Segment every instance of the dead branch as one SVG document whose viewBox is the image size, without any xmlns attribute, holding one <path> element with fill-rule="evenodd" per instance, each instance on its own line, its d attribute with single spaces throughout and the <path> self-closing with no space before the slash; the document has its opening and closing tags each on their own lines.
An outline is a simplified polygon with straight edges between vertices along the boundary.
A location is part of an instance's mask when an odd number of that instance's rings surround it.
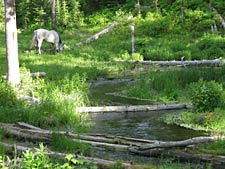
<svg viewBox="0 0 225 169">
<path fill-rule="evenodd" d="M 109 166 L 115 164 L 116 162 L 108 160 L 101 159 L 92 157 L 88 157 L 82 156 L 75 154 L 73 154 L 73 157 L 76 158 L 81 158 L 87 161 L 94 161 L 95 164 L 100 165 Z M 4 142 L 0 142 L 0 145 L 8 149 L 12 149 L 16 148 L 16 150 L 21 151 L 36 151 L 39 149 L 30 148 L 30 147 L 14 145 L 5 143 Z M 55 156 L 62 158 L 65 158 L 66 154 L 64 153 L 55 152 L 50 150 L 48 150 L 47 153 L 50 156 L 56 157 Z M 126 163 L 122 163 L 122 166 L 128 169 L 130 169 L 133 167 L 130 164 Z"/>
<path fill-rule="evenodd" d="M 215 8 L 211 6 L 210 8 L 214 11 L 215 11 L 224 29 L 225 29 L 225 21 L 222 15 L 220 14 L 219 13 Z"/>
<path fill-rule="evenodd" d="M 105 34 L 106 34 L 112 30 L 117 27 L 118 24 L 119 23 L 115 22 L 108 27 L 104 29 L 96 34 L 81 42 L 74 44 L 74 46 L 79 46 L 85 44 L 85 43 L 89 43 L 96 40 L 101 36 Z"/>
</svg>

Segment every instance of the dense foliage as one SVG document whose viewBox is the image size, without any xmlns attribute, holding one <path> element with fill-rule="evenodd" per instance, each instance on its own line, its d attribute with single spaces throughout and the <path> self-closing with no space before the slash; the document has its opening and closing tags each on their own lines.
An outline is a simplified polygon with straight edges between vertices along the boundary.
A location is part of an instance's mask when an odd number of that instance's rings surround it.
<svg viewBox="0 0 225 169">
<path fill-rule="evenodd" d="M 209 6 L 209 2 L 222 16 L 225 14 L 224 10 L 225 2 L 222 0 L 209 0 L 211 1 L 203 0 L 159 0 L 140 0 L 140 5 L 146 5 L 151 6 L 151 11 L 156 11 L 160 13 L 165 17 L 165 24 L 169 22 L 173 23 L 180 22 L 183 27 L 188 29 L 194 30 L 194 28 L 201 30 L 208 28 L 209 24 L 214 22 L 219 23 L 216 12 L 211 10 Z M 134 15 L 138 14 L 137 13 L 137 0 L 96 0 L 92 1 L 86 0 L 56 0 L 56 10 L 57 26 L 64 26 L 63 24 L 73 25 L 75 24 L 82 23 L 84 19 L 93 14 L 106 11 L 108 10 L 108 13 L 104 16 L 110 16 L 109 12 L 110 13 L 119 9 L 121 9 L 126 12 L 130 12 Z M 34 1 L 30 0 L 16 0 L 17 20 L 17 24 L 19 28 L 28 28 L 36 26 L 51 26 L 51 0 L 38 0 Z M 2 0 L 0 3 L 0 24 L 4 23 L 4 5 Z M 148 10 L 143 10 L 142 13 L 144 16 Z"/>
</svg>

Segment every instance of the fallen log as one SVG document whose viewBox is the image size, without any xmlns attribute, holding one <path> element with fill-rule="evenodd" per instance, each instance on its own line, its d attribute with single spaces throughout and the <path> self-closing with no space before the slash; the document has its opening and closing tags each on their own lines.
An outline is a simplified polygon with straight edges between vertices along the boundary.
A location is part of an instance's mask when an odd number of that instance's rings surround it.
<svg viewBox="0 0 225 169">
<path fill-rule="evenodd" d="M 154 144 L 149 144 L 143 145 L 137 148 L 140 150 L 143 150 L 159 148 L 163 148 L 180 147 L 185 147 L 191 145 L 199 144 L 203 143 L 207 143 L 220 140 L 225 140 L 225 136 L 213 136 L 209 137 L 196 137 L 189 139 L 181 141 L 169 141 L 165 142 L 161 141 L 153 143 Z"/>
<path fill-rule="evenodd" d="M 219 66 L 223 64 L 224 62 L 223 60 L 219 59 L 216 59 L 212 60 L 201 60 L 185 61 L 146 61 L 138 60 L 140 61 L 134 60 L 116 60 L 116 62 L 120 62 L 137 63 L 151 65 L 156 64 L 162 66 L 192 66 Z"/>
<path fill-rule="evenodd" d="M 214 162 L 217 162 L 225 164 L 225 156 L 205 155 L 195 153 L 187 152 L 175 149 L 176 150 L 170 150 L 178 147 L 181 148 L 187 147 L 192 145 L 196 145 L 202 143 L 207 143 L 220 140 L 225 140 L 225 136 L 198 137 L 186 140 L 180 141 L 170 141 L 166 142 L 154 140 L 146 140 L 133 138 L 114 136 L 100 135 L 102 134 L 96 135 L 79 135 L 69 132 L 44 130 L 25 123 L 19 123 L 19 126 L 14 124 L 8 124 L 0 123 L 0 127 L 10 134 L 20 138 L 24 137 L 26 139 L 37 139 L 41 141 L 48 142 L 50 141 L 52 133 L 56 133 L 61 134 L 74 141 L 75 142 L 81 142 L 90 144 L 96 147 L 101 147 L 112 150 L 117 151 L 119 150 L 126 151 L 129 153 L 133 153 L 147 156 L 152 157 L 166 156 L 180 158 L 193 157 L 194 159 L 203 160 Z"/>
<path fill-rule="evenodd" d="M 89 157 L 81 156 L 77 154 L 73 154 L 73 157 L 76 158 L 81 158 L 85 160 L 86 161 L 93 161 L 95 165 L 96 164 L 99 165 L 108 166 L 108 167 L 112 165 L 116 164 L 116 162 L 108 160 L 101 159 L 99 158 Z M 36 149 L 28 147 L 24 146 L 14 145 L 2 142 L 0 142 L 0 145 L 8 149 L 16 149 L 18 151 L 39 151 L 37 150 L 39 149 L 35 148 Z M 55 152 L 48 149 L 48 151 L 46 153 L 50 156 L 56 157 L 54 156 L 56 156 L 64 159 L 66 156 L 66 154 L 64 153 Z M 127 163 L 121 163 L 123 167 L 127 168 L 125 169 L 130 169 L 132 168 L 131 164 Z"/>
<path fill-rule="evenodd" d="M 178 150 L 160 149 L 153 149 L 141 151 L 140 151 L 136 149 L 133 148 L 129 149 L 129 151 L 135 154 L 137 154 L 150 157 L 161 157 L 159 158 L 171 157 L 175 158 L 179 161 L 181 160 L 188 161 L 195 161 L 208 162 L 216 166 L 217 165 L 221 166 L 225 165 L 225 156 L 215 155 L 199 153 L 192 152 L 188 151 L 186 152 L 182 150 Z"/>
<path fill-rule="evenodd" d="M 110 83 L 111 84 L 115 84 L 127 82 L 128 83 L 133 83 L 139 81 L 138 79 L 130 78 L 122 78 L 124 79 L 121 78 L 119 79 L 108 80 L 104 79 L 99 79 L 96 81 L 94 81 L 92 86 L 95 87 L 99 85 L 102 85 Z"/>
<path fill-rule="evenodd" d="M 20 123 L 17 123 L 18 127 L 14 126 L 16 125 L 10 124 L 0 123 L 0 127 L 4 129 L 9 133 L 18 137 L 23 137 L 23 136 L 29 139 L 28 135 L 26 134 L 30 132 L 31 136 L 30 139 L 32 139 L 35 137 L 39 138 L 40 140 L 47 141 L 51 138 L 51 134 L 55 133 L 72 139 L 76 138 L 76 142 L 80 141 L 81 142 L 83 140 L 96 142 L 96 146 L 98 142 L 103 143 L 107 143 L 112 144 L 112 143 L 116 144 L 127 145 L 133 145 L 138 146 L 144 143 L 153 143 L 157 141 L 153 140 L 149 140 L 133 138 L 119 136 L 115 136 L 100 134 L 76 134 L 71 132 L 61 131 L 53 131 L 41 129 L 31 125 L 22 122 L 18 122 Z M 43 137 L 38 137 L 41 136 Z"/>
<path fill-rule="evenodd" d="M 89 43 L 96 40 L 101 36 L 104 34 L 106 34 L 112 30 L 117 27 L 118 23 L 116 22 L 115 22 L 108 27 L 104 29 L 96 34 L 81 42 L 74 44 L 74 46 L 78 46 L 82 45 L 86 43 Z"/>
<path fill-rule="evenodd" d="M 76 110 L 76 112 L 80 113 L 83 112 L 95 113 L 100 112 L 129 112 L 146 111 L 164 110 L 182 109 L 192 108 L 191 107 L 193 106 L 189 104 L 160 104 L 158 105 L 137 105 L 119 106 L 112 106 L 94 107 L 78 107 Z"/>
</svg>

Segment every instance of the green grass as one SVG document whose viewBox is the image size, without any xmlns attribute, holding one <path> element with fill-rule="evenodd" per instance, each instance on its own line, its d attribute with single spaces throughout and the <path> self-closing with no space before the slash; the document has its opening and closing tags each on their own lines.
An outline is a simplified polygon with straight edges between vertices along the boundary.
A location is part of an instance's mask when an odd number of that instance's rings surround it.
<svg viewBox="0 0 225 169">
<path fill-rule="evenodd" d="M 1 99 L 1 107 L 0 112 L 1 122 L 12 122 L 23 121 L 40 127 L 47 128 L 51 127 L 55 128 L 70 129 L 77 131 L 84 131 L 90 126 L 88 118 L 85 114 L 76 114 L 76 107 L 89 104 L 87 94 L 88 96 L 89 86 L 88 80 L 95 79 L 100 76 L 104 76 L 113 72 L 121 72 L 129 68 L 129 64 L 118 64 L 102 61 L 95 60 L 95 50 L 92 46 L 85 45 L 82 47 L 73 47 L 72 44 L 75 43 L 75 39 L 79 41 L 78 34 L 67 31 L 61 33 L 64 44 L 65 43 L 71 48 L 55 55 L 47 51 L 43 51 L 42 55 L 38 55 L 34 50 L 31 53 L 28 49 L 32 34 L 30 31 L 21 31 L 18 36 L 20 68 L 21 74 L 21 85 L 16 93 L 10 90 L 5 90 L 5 83 L 1 82 L 2 93 L 0 93 Z M 6 75 L 7 71 L 5 53 L 4 33 L 0 31 L 0 59 L 0 75 Z M 41 100 L 41 103 L 37 105 L 30 105 L 16 99 L 16 95 L 23 95 L 32 96 L 32 95 Z M 46 72 L 46 77 L 42 79 L 32 79 L 22 75 L 22 74 L 29 72 Z M 94 27 L 93 29 L 81 28 L 85 38 L 91 35 L 95 32 L 99 31 L 100 27 Z M 45 43 L 43 49 L 50 48 L 49 44 Z M 7 95 L 10 99 L 4 99 Z"/>
<path fill-rule="evenodd" d="M 50 144 L 54 151 L 62 152 L 67 153 L 79 154 L 86 155 L 86 156 L 90 155 L 90 146 L 86 143 L 82 143 L 73 141 L 70 139 L 66 139 L 68 138 L 59 135 L 53 132 L 51 140 L 52 138 L 51 144 Z"/>
<path fill-rule="evenodd" d="M 214 80 L 224 85 L 224 76 L 225 66 L 222 67 L 198 68 L 190 67 L 183 69 L 170 69 L 164 70 L 156 69 L 152 71 L 141 76 L 141 80 L 136 83 L 131 85 L 127 91 L 126 91 L 128 96 L 133 97 L 146 99 L 150 99 L 154 102 L 191 102 L 188 93 L 188 87 L 191 83 L 196 82 L 200 79 L 207 81 Z"/>
</svg>

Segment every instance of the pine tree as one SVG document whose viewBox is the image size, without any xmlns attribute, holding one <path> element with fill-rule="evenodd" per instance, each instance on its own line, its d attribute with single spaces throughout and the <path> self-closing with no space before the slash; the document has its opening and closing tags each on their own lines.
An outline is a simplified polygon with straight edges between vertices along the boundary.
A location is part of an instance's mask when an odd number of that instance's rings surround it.
<svg viewBox="0 0 225 169">
<path fill-rule="evenodd" d="M 61 23 L 64 27 L 68 27 L 67 26 L 69 19 L 69 15 L 70 17 L 68 9 L 66 2 L 66 0 L 62 0 L 61 11 Z"/>
</svg>

